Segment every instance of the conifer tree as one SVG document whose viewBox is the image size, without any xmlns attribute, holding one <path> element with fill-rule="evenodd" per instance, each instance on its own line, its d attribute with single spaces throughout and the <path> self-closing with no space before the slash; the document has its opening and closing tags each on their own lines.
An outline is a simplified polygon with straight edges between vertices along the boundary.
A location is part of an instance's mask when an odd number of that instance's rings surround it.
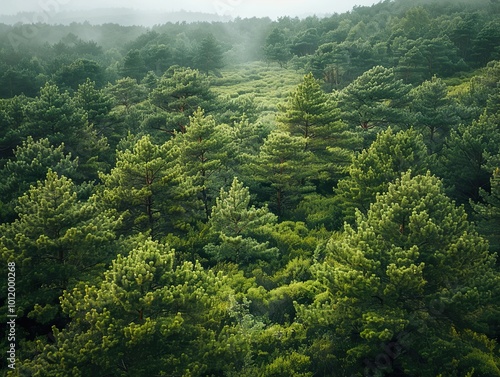
<svg viewBox="0 0 500 377">
<path fill-rule="evenodd" d="M 384 193 L 391 182 L 410 169 L 416 174 L 424 173 L 435 165 L 435 158 L 429 156 L 421 134 L 412 129 L 405 131 L 394 132 L 390 126 L 386 131 L 379 133 L 373 143 L 354 158 L 351 165 L 348 169 L 349 176 L 339 182 L 335 190 L 339 204 L 343 208 L 345 220 L 351 222 L 354 218 L 355 210 L 367 213 L 371 203 L 375 201 L 377 193 Z"/>
<path fill-rule="evenodd" d="M 480 189 L 479 193 L 481 198 L 481 201 L 470 203 L 475 213 L 478 220 L 478 230 L 488 238 L 490 245 L 490 251 L 498 254 L 500 250 L 500 235 L 498 231 L 500 228 L 500 169 L 496 167 L 490 180 L 490 193 L 483 189 Z"/>
<path fill-rule="evenodd" d="M 408 96 L 411 86 L 406 85 L 395 77 L 395 73 L 393 68 L 385 68 L 381 66 L 377 66 L 362 74 L 340 92 L 339 97 L 339 105 L 342 111 L 342 119 L 346 121 L 353 129 L 357 128 L 366 131 L 374 129 L 384 128 L 390 125 L 394 127 L 408 126 L 411 123 L 405 107 L 409 101 Z M 369 134 L 365 134 L 368 143 L 372 140 Z"/>
<path fill-rule="evenodd" d="M 69 178 L 73 178 L 77 176 L 78 158 L 72 158 L 71 153 L 65 153 L 65 148 L 64 144 L 55 147 L 45 138 L 36 141 L 30 136 L 14 150 L 14 157 L 6 162 L 0 172 L 0 192 L 2 197 L 2 201 L 9 206 L 9 211 L 13 211 L 16 205 L 18 197 L 22 196 L 33 185 L 45 179 L 48 171 L 51 170 L 59 174 Z"/>
<path fill-rule="evenodd" d="M 313 157 L 310 151 L 306 151 L 306 140 L 302 137 L 293 136 L 286 132 L 282 131 L 273 131 L 266 139 L 260 150 L 258 155 L 254 157 L 248 167 L 249 172 L 254 177 L 255 181 L 261 183 L 264 196 L 269 203 L 270 208 L 275 211 L 274 213 L 281 217 L 289 210 L 294 208 L 305 193 L 314 191 L 314 187 L 309 182 L 317 176 L 317 173 L 310 168 L 310 162 Z"/>
<path fill-rule="evenodd" d="M 69 326 L 61 331 L 54 329 L 54 342 L 45 345 L 39 340 L 33 359 L 25 358 L 18 369 L 25 373 L 39 373 L 56 376 L 87 376 L 132 375 L 136 376 L 159 375 L 184 375 L 199 376 L 221 374 L 238 358 L 238 351 L 244 346 L 231 327 L 231 319 L 227 314 L 228 307 L 219 303 L 229 301 L 232 293 L 223 277 L 206 271 L 197 263 L 177 263 L 173 251 L 169 246 L 146 239 L 129 251 L 126 256 L 118 255 L 99 284 L 79 286 L 64 293 L 61 303 L 63 310 L 71 319 Z"/>
<path fill-rule="evenodd" d="M 16 262 L 16 272 L 20 278 L 16 282 L 16 307 L 18 316 L 25 319 L 29 318 L 35 322 L 32 328 L 25 329 L 36 335 L 41 324 L 50 326 L 61 319 L 59 304 L 59 298 L 65 289 L 69 289 L 80 281 L 91 281 L 113 257 L 111 244 L 116 238 L 115 231 L 122 221 L 115 211 L 102 209 L 94 196 L 87 201 L 81 201 L 77 198 L 76 185 L 69 179 L 50 170 L 44 180 L 31 187 L 27 193 L 20 197 L 16 208 L 17 218 L 14 222 L 2 224 L 0 228 L 1 237 L 0 242 L 1 258 L 3 262 L 12 261 Z"/>
<path fill-rule="evenodd" d="M 209 221 L 210 230 L 219 236 L 218 244 L 210 244 L 205 247 L 206 251 L 214 256 L 215 260 L 220 261 L 232 261 L 242 265 L 247 265 L 258 260 L 268 260 L 277 256 L 277 249 L 269 247 L 267 243 L 258 242 L 254 237 L 258 229 L 265 225 L 273 225 L 277 220 L 276 216 L 269 212 L 267 206 L 258 209 L 253 206 L 250 207 L 250 196 L 249 189 L 243 186 L 243 183 L 239 182 L 235 177 L 231 186 L 227 192 L 222 188 L 219 196 L 216 200 L 216 204 L 212 209 L 211 215 Z"/>
<path fill-rule="evenodd" d="M 329 98 L 322 90 L 318 81 L 309 73 L 289 96 L 287 102 L 280 107 L 280 113 L 278 119 L 283 125 L 284 130 L 288 131 L 291 135 L 304 137 L 307 140 L 306 149 L 314 151 L 325 149 L 325 140 L 332 134 L 331 130 L 333 123 L 339 120 L 340 116 L 340 111 L 334 107 Z"/>
<path fill-rule="evenodd" d="M 215 74 L 220 76 L 219 69 L 223 67 L 222 52 L 221 48 L 213 34 L 209 33 L 201 42 L 196 54 L 195 59 L 195 63 L 198 69 L 208 75 L 212 70 Z"/>
<path fill-rule="evenodd" d="M 150 93 L 150 101 L 156 106 L 166 113 L 166 123 L 163 131 L 171 134 L 175 131 L 184 133 L 189 122 L 189 118 L 200 108 L 208 112 L 212 110 L 215 106 L 215 96 L 210 89 L 207 79 L 202 76 L 199 71 L 188 68 L 182 68 L 178 66 L 174 66 L 169 69 L 160 79 L 156 88 Z"/>
<path fill-rule="evenodd" d="M 265 43 L 264 50 L 264 54 L 267 61 L 272 62 L 277 62 L 280 67 L 284 67 L 288 61 L 291 57 L 290 47 L 285 34 L 284 31 L 276 27 L 271 32 L 267 37 Z"/>
<path fill-rule="evenodd" d="M 495 346 L 489 335 L 489 324 L 493 324 L 498 311 L 499 275 L 495 268 L 495 257 L 489 253 L 487 243 L 468 221 L 463 207 L 458 207 L 445 195 L 442 182 L 429 174 L 412 177 L 409 171 L 394 183 L 390 184 L 387 192 L 378 196 L 366 216 L 358 215 L 355 228 L 346 225 L 344 235 L 332 237 L 326 248 L 327 255 L 323 263 L 317 266 L 317 279 L 325 282 L 324 292 L 317 295 L 315 305 L 301 307 L 301 318 L 318 333 L 326 332 L 331 336 L 324 347 L 332 347 L 333 358 L 330 367 L 342 370 L 348 375 L 359 373 L 404 373 L 410 376 L 449 374 L 464 375 L 473 371 L 486 375 L 498 375 L 498 361 L 493 350 Z"/>
<path fill-rule="evenodd" d="M 178 133 L 173 141 L 178 148 L 178 164 L 183 168 L 185 173 L 191 178 L 199 193 L 199 199 L 203 202 L 205 218 L 208 219 L 212 205 L 219 189 L 226 184 L 224 178 L 230 145 L 229 140 L 229 131 L 225 126 L 217 124 L 214 118 L 210 115 L 206 116 L 203 110 L 199 109 L 189 119 L 189 124 L 186 128 L 184 133 Z"/>
<path fill-rule="evenodd" d="M 147 98 L 147 94 L 145 88 L 134 79 L 127 77 L 117 80 L 113 85 L 109 84 L 104 90 L 106 94 L 110 95 L 113 99 L 115 106 L 124 106 L 126 114 L 130 108 L 134 105 L 139 103 Z"/>
<path fill-rule="evenodd" d="M 59 144 L 63 141 L 67 143 L 70 137 L 74 137 L 77 132 L 85 127 L 86 123 L 86 115 L 83 109 L 76 108 L 67 92 L 61 92 L 57 86 L 53 84 L 47 83 L 40 89 L 40 95 L 36 98 L 25 107 L 25 114 L 26 120 L 23 126 L 25 134 L 37 139 L 41 137 L 47 137 L 52 143 Z"/>
<path fill-rule="evenodd" d="M 109 113 L 112 106 L 112 102 L 110 97 L 105 95 L 102 90 L 97 89 L 95 83 L 88 78 L 85 83 L 79 85 L 77 90 L 74 95 L 73 100 L 76 106 L 83 109 L 86 113 L 86 119 L 89 124 L 93 124 L 96 126 L 103 126 L 103 121 Z"/>
<path fill-rule="evenodd" d="M 2 159 L 7 158 L 11 158 L 15 149 L 26 136 L 21 127 L 25 120 L 25 114 L 24 107 L 32 100 L 24 96 L 18 96 L 8 99 L 0 99 L 0 156 Z"/>
<path fill-rule="evenodd" d="M 448 96 L 448 90 L 446 84 L 440 79 L 434 77 L 431 81 L 426 81 L 411 91 L 410 96 L 412 100 L 410 107 L 415 117 L 414 127 L 422 132 L 430 153 L 434 153 L 440 150 L 445 139 L 449 134 L 450 130 L 459 123 L 459 118 L 456 111 L 457 106 Z"/>
<path fill-rule="evenodd" d="M 46 83 L 40 90 L 40 95 L 24 107 L 25 118 L 21 127 L 22 133 L 25 137 L 30 136 L 34 139 L 47 138 L 50 143 L 57 145 L 64 143 L 68 151 L 74 156 L 79 158 L 79 170 L 89 179 L 97 178 L 97 170 L 107 168 L 101 156 L 109 149 L 106 138 L 98 134 L 93 126 L 87 123 L 85 110 L 76 106 L 67 92 L 61 92 L 56 85 Z"/>
<path fill-rule="evenodd" d="M 439 160 L 440 164 L 440 174 L 444 179 L 446 184 L 451 188 L 450 195 L 461 203 L 468 203 L 470 198 L 474 201 L 479 201 L 479 188 L 488 189 L 491 171 L 489 166 L 489 161 L 495 156 L 499 156 L 500 134 L 499 123 L 500 115 L 491 115 L 483 114 L 477 121 L 473 121 L 471 125 L 465 124 L 461 124 L 456 129 L 451 131 L 450 135 L 446 140 Z"/>
<path fill-rule="evenodd" d="M 340 111 L 333 102 L 331 97 L 324 93 L 318 81 L 310 73 L 304 77 L 302 81 L 290 95 L 287 102 L 280 107 L 281 112 L 278 117 L 278 121 L 281 122 L 282 128 L 293 136 L 305 138 L 305 151 L 311 151 L 315 157 L 311 169 L 319 174 L 322 179 L 331 179 L 334 174 L 339 172 L 352 159 L 352 150 L 356 149 L 356 138 L 354 133 L 348 131 L 348 126 L 340 120 Z"/>
<path fill-rule="evenodd" d="M 162 145 L 154 144 L 149 136 L 143 136 L 129 149 L 117 151 L 117 158 L 116 165 L 109 174 L 100 174 L 104 187 L 102 193 L 103 199 L 107 204 L 125 214 L 126 232 L 148 232 L 153 238 L 157 238 L 176 229 L 186 229 L 188 218 L 189 205 L 187 205 L 185 200 L 195 193 L 190 180 L 186 178 L 171 151 L 172 146 L 170 142 Z"/>
</svg>

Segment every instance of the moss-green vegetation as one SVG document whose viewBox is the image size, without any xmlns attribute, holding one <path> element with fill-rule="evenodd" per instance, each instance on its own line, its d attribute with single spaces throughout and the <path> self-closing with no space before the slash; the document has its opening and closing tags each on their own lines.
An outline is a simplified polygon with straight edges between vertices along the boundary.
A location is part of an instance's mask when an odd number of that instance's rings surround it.
<svg viewBox="0 0 500 377">
<path fill-rule="evenodd" d="M 244 376 L 249 377 L 406 376 L 417 377 L 500 376 L 500 272 L 496 254 L 500 249 L 500 27 L 498 1 L 420 1 L 395 0 L 323 18 L 238 19 L 227 23 L 163 24 L 150 29 L 107 24 L 35 25 L 30 37 L 23 36 L 23 25 L 0 25 L 0 266 L 0 310 L 3 326 L 16 315 L 15 331 L 0 339 L 0 376 L 130 376 Z M 16 281 L 15 298 L 11 294 L 14 269 Z M 14 347 L 16 360 L 6 358 Z"/>
</svg>

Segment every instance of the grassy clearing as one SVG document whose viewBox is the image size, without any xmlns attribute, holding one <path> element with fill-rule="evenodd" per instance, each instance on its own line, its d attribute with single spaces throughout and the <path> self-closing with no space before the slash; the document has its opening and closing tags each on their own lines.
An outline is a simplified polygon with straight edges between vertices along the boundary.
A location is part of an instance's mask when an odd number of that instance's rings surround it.
<svg viewBox="0 0 500 377">
<path fill-rule="evenodd" d="M 211 77 L 212 89 L 218 94 L 232 98 L 237 98 L 241 96 L 252 96 L 262 116 L 276 112 L 278 104 L 284 102 L 289 93 L 294 90 L 302 79 L 305 73 L 297 71 L 291 68 L 286 69 L 272 64 L 268 65 L 263 62 L 252 62 L 222 69 L 222 78 Z"/>
</svg>

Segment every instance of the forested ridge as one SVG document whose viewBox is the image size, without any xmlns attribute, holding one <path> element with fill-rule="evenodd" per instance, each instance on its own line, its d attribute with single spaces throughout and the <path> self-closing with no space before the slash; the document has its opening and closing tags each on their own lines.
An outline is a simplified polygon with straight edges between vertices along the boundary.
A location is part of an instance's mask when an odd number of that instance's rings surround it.
<svg viewBox="0 0 500 377">
<path fill-rule="evenodd" d="M 2 337 L 2 376 L 349 376 L 500 376 L 500 274 L 497 254 L 500 248 L 500 8 L 499 0 L 455 1 L 386 0 L 374 5 L 327 17 L 235 19 L 227 22 L 167 23 L 151 27 L 80 23 L 66 25 L 26 24 L 0 25 L 0 248 L 3 276 L 0 280 L 1 331 L 9 335 L 8 267 L 15 266 L 15 364 L 7 358 L 12 341 Z"/>
</svg>

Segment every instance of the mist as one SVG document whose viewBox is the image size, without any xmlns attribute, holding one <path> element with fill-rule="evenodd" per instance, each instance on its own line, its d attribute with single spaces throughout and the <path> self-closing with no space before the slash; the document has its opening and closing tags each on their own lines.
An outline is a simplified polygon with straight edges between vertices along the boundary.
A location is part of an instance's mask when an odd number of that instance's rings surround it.
<svg viewBox="0 0 500 377">
<path fill-rule="evenodd" d="M 50 2 L 39 0 L 24 0 L 2 4 L 0 15 L 13 15 L 23 12 L 35 13 L 41 21 L 45 18 L 51 19 L 60 18 L 62 14 L 66 14 L 85 11 L 86 13 L 90 11 L 94 12 L 94 16 L 98 16 L 100 11 L 108 12 L 112 9 L 125 8 L 141 12 L 154 12 L 169 13 L 183 11 L 217 15 L 226 18 L 234 18 L 269 17 L 274 19 L 281 16 L 303 17 L 316 14 L 321 15 L 347 12 L 355 6 L 370 6 L 378 1 L 372 0 L 337 0 L 333 1 L 325 0 L 276 0 L 272 1 L 264 0 L 185 0 L 181 2 L 176 1 L 148 0 L 125 0 L 121 1 L 107 0 L 88 0 L 84 1 L 74 0 L 54 0 Z"/>
</svg>

